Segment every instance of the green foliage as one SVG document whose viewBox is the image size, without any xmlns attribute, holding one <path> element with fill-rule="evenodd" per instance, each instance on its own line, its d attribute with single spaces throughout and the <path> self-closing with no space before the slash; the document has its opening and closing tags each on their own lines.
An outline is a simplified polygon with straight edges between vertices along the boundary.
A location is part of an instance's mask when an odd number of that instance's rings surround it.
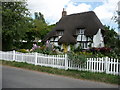
<svg viewBox="0 0 120 90">
<path fill-rule="evenodd" d="M 35 12 L 34 15 L 35 15 L 35 19 L 38 20 L 43 21 L 41 22 L 46 23 L 43 15 L 41 12 Z"/>
<path fill-rule="evenodd" d="M 43 50 L 40 48 L 36 48 L 38 49 L 33 50 L 33 52 L 42 53 L 43 53 Z"/>
<path fill-rule="evenodd" d="M 53 55 L 57 55 L 57 52 L 54 50 L 49 50 L 43 46 L 44 47 L 38 48 L 32 51 L 32 52 L 43 53 L 41 54 Z"/>
<path fill-rule="evenodd" d="M 28 16 L 29 16 L 29 12 L 27 8 L 25 7 L 27 6 L 26 2 L 2 2 L 2 43 L 3 41 L 2 45 L 3 43 L 2 47 L 3 45 L 3 50 L 9 50 L 13 49 L 14 45 L 13 47 L 14 42 L 21 40 L 24 36 L 26 31 L 28 31 L 30 26 L 31 26 L 30 19 Z"/>
<path fill-rule="evenodd" d="M 116 42 L 118 39 L 118 35 L 115 31 L 114 29 L 110 29 L 110 26 L 105 26 L 105 31 L 106 29 L 105 34 L 105 45 L 108 47 L 113 47 L 114 48 L 116 46 L 117 42 Z M 113 43 L 113 41 L 114 41 L 114 42 Z"/>
<path fill-rule="evenodd" d="M 72 62 L 79 65 L 80 64 L 84 64 L 87 60 L 86 56 L 82 54 L 77 54 L 70 52 L 69 51 L 68 56 L 69 60 L 74 61 Z"/>
<path fill-rule="evenodd" d="M 78 52 L 83 50 L 81 46 L 79 45 L 78 47 L 74 49 L 74 52 Z"/>
<path fill-rule="evenodd" d="M 31 19 L 33 18 L 29 17 L 30 15 L 30 13 L 27 8 L 27 3 L 25 2 L 2 2 L 2 6 L 0 6 L 0 10 L 2 7 L 2 12 L 1 11 L 0 13 L 2 13 L 2 41 L 3 50 L 8 50 L 24 48 L 28 47 L 29 48 L 31 44 L 31 42 L 32 42 L 37 39 L 40 40 L 40 39 L 42 40 L 48 32 L 52 30 L 52 28 L 56 25 L 48 25 L 45 21 L 43 14 L 35 12 L 35 19 Z M 20 41 L 24 40 L 27 41 L 27 46 L 23 47 L 25 45 Z M 16 44 L 17 43 L 19 44 Z"/>
<path fill-rule="evenodd" d="M 33 27 L 32 32 L 34 32 L 34 37 L 36 37 L 40 39 L 42 39 L 46 36 L 44 35 L 48 35 L 46 34 L 53 29 L 51 28 L 55 26 L 51 25 L 53 26 L 50 25 L 49 27 L 44 21 L 36 19 L 34 20 L 33 21 Z M 31 34 L 30 33 L 30 35 L 31 35 Z"/>
<path fill-rule="evenodd" d="M 70 44 L 71 51 L 74 51 L 75 50 L 75 46 L 72 44 Z"/>
<path fill-rule="evenodd" d="M 94 54 L 92 52 L 82 51 L 77 53 L 80 54 L 84 55 L 88 57 L 89 56 Z"/>
<path fill-rule="evenodd" d="M 112 50 L 111 55 L 116 54 L 113 56 L 118 57 L 120 57 L 120 52 L 119 54 L 120 50 L 120 39 L 118 39 L 118 35 L 115 31 L 114 29 L 110 29 L 110 26 L 105 26 L 106 31 L 105 32 L 105 46 L 112 48 Z"/>
<path fill-rule="evenodd" d="M 25 49 L 22 49 L 18 50 L 18 52 L 26 53 L 30 53 Z"/>
</svg>

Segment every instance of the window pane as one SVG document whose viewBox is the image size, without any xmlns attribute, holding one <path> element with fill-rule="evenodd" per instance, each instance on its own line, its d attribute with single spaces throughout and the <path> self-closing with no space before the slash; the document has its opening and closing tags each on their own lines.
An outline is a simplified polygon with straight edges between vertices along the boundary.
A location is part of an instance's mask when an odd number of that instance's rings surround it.
<svg viewBox="0 0 120 90">
<path fill-rule="evenodd" d="M 80 34 L 84 34 L 84 29 L 80 29 Z"/>
<path fill-rule="evenodd" d="M 57 31 L 58 35 L 62 36 L 64 32 L 62 31 L 58 31 L 58 33 Z"/>
<path fill-rule="evenodd" d="M 82 35 L 82 41 L 86 41 L 87 39 L 85 35 Z"/>
</svg>

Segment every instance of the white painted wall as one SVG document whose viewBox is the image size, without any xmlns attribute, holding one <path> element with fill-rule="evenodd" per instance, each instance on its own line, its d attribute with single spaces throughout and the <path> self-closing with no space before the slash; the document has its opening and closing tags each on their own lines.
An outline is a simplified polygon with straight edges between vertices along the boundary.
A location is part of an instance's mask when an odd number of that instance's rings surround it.
<svg viewBox="0 0 120 90">
<path fill-rule="evenodd" d="M 58 41 L 59 39 L 59 37 L 57 37 L 56 36 L 55 41 Z"/>
<path fill-rule="evenodd" d="M 55 38 L 55 40 L 52 38 L 50 38 L 50 41 L 54 41 L 56 42 L 51 42 L 51 44 L 55 46 L 59 46 L 58 42 L 55 41 L 57 41 L 62 37 L 60 36 L 59 36 Z"/>
<path fill-rule="evenodd" d="M 101 31 L 101 29 L 99 29 L 96 35 L 93 36 L 93 42 L 92 47 L 104 47 L 104 43 Z"/>
<path fill-rule="evenodd" d="M 82 35 L 82 41 L 83 41 L 87 41 L 87 37 L 84 35 Z M 80 41 L 81 41 L 81 35 L 78 35 L 77 37 L 77 41 Z M 79 45 L 81 44 L 79 42 L 78 42 L 75 44 L 76 49 Z M 84 43 L 84 47 L 82 48 L 87 49 L 90 47 L 88 47 L 86 48 Z M 88 41 L 92 41 L 91 40 L 88 36 Z M 88 42 L 87 47 L 89 44 Z M 83 47 L 83 44 L 80 45 L 82 45 Z"/>
<path fill-rule="evenodd" d="M 70 45 L 68 45 L 68 51 L 70 51 Z"/>
<path fill-rule="evenodd" d="M 82 41 L 86 41 L 87 39 L 85 35 L 84 36 L 83 34 Z"/>
<path fill-rule="evenodd" d="M 81 35 L 78 35 L 77 37 L 77 41 L 81 41 Z"/>
<path fill-rule="evenodd" d="M 54 46 L 59 46 L 58 43 L 59 42 L 54 42 Z"/>
<path fill-rule="evenodd" d="M 98 47 L 96 48 L 100 47 L 104 47 L 104 43 L 101 31 L 101 29 L 99 29 L 96 35 L 93 36 L 93 40 L 92 47 Z M 84 35 L 83 34 L 82 41 L 85 41 L 87 40 L 87 37 Z M 58 43 L 59 42 L 52 42 L 50 43 L 56 46 L 59 46 Z M 77 41 L 80 41 L 81 41 L 81 35 L 78 35 L 77 37 Z M 59 36 L 55 38 L 55 41 L 57 41 L 63 36 Z M 81 44 L 78 42 L 75 44 L 76 49 L 79 45 Z M 68 45 L 68 51 L 70 51 L 70 45 Z M 88 38 L 88 41 L 92 41 L 90 40 L 92 39 Z M 63 45 L 61 45 L 61 49 L 63 49 Z M 50 41 L 53 41 L 53 38 L 51 38 Z M 84 49 L 88 49 L 89 47 L 86 48 L 85 46 Z M 90 43 L 87 44 L 87 45 L 88 46 Z"/>
<path fill-rule="evenodd" d="M 63 48 L 63 43 L 61 46 L 61 51 Z"/>
</svg>

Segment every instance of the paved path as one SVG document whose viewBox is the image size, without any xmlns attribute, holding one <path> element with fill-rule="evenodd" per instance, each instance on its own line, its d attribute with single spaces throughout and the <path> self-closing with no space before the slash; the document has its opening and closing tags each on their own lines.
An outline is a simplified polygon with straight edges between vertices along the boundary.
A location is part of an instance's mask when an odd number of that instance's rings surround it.
<svg viewBox="0 0 120 90">
<path fill-rule="evenodd" d="M 114 85 L 102 83 L 96 82 L 85 80 L 75 79 L 67 77 L 55 75 L 45 73 L 34 71 L 27 70 L 13 67 L 7 66 L 2 66 L 3 70 L 2 68 L 3 75 L 2 79 L 3 81 L 2 86 L 3 84 L 3 88 L 118 88 L 118 85 Z"/>
</svg>

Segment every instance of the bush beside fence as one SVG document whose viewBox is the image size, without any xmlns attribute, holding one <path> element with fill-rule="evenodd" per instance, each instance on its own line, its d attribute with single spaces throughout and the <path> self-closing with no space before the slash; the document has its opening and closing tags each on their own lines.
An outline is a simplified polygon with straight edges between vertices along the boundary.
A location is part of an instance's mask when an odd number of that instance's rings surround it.
<svg viewBox="0 0 120 90">
<path fill-rule="evenodd" d="M 120 75 L 119 70 L 120 72 L 120 62 L 119 64 L 118 59 L 110 58 L 106 57 L 98 58 L 87 58 L 87 62 L 86 63 L 81 65 L 82 64 L 78 64 L 80 65 L 73 63 L 73 61 L 68 59 L 67 54 L 63 55 L 49 55 L 37 53 L 38 52 L 32 53 L 22 53 L 14 51 L 5 52 L 1 51 L 0 51 L 0 60 L 12 61 L 21 62 L 25 62 L 31 64 L 44 66 L 56 68 L 68 70 L 67 69 L 77 70 L 84 71 L 99 72 L 104 72 L 108 74 Z"/>
</svg>

